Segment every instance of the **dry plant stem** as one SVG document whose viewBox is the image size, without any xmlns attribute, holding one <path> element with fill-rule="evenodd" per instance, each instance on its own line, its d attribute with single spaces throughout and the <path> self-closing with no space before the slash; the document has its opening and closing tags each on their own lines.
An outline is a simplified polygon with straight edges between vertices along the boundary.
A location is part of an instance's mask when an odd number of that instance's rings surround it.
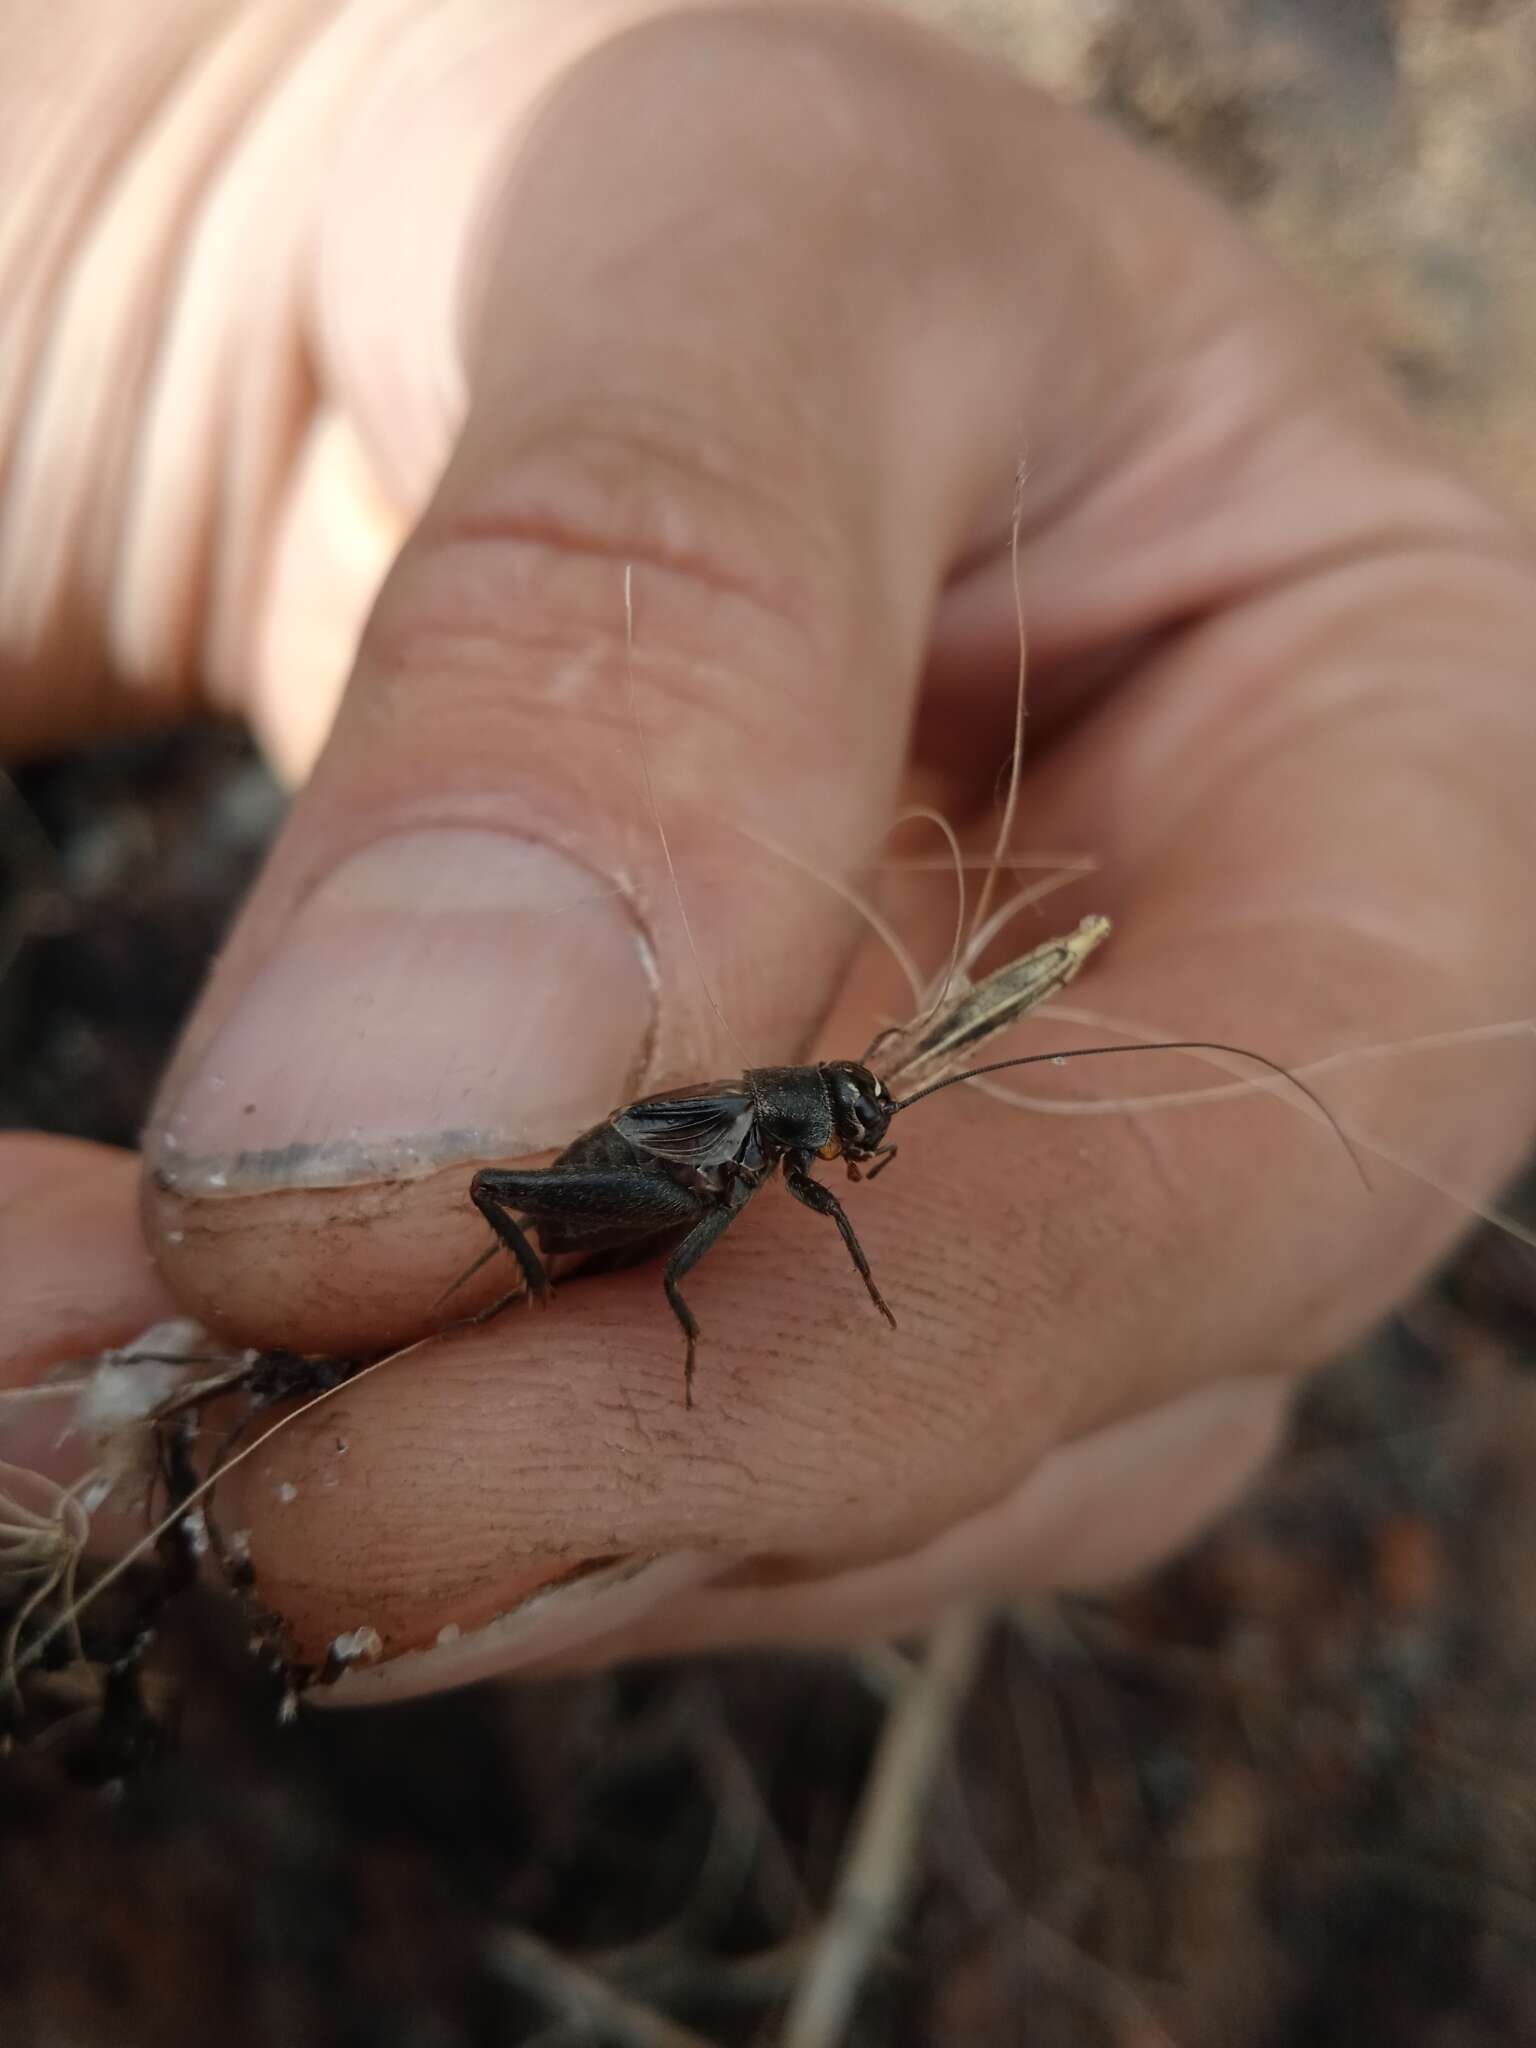
<svg viewBox="0 0 1536 2048">
<path fill-rule="evenodd" d="M 685 1998 L 707 1995 L 711 2001 L 742 2005 L 777 2004 L 787 1998 L 801 1978 L 812 1947 L 812 1937 L 795 1936 L 774 1947 L 738 1957 L 726 1957 L 673 1947 L 609 1951 L 597 1960 L 603 1975 L 632 1982 L 632 1993 L 641 1989 L 652 2002 L 669 2005 Z"/>
<path fill-rule="evenodd" d="M 813 1917 L 792 1860 L 757 1777 L 738 1744 L 713 1687 L 706 1687 L 702 1697 L 687 1703 L 702 1710 L 690 1715 L 693 1750 L 714 1795 L 717 1810 L 749 1850 L 749 1871 L 764 1909 L 781 1925 L 803 1929 Z"/>
<path fill-rule="evenodd" d="M 1137 2042 L 1139 2048 L 1178 2048 L 1178 2044 L 1157 2019 L 1148 2005 L 1116 1974 L 1081 1947 L 1039 1919 L 1031 1916 L 1024 1925 L 1023 1938 L 1026 1955 L 1040 1971 L 1101 2014 L 1117 2030 L 1118 2038 Z"/>
<path fill-rule="evenodd" d="M 982 884 L 974 913 L 973 933 L 983 927 L 1015 823 L 1022 773 L 1027 697 L 1028 662 L 1020 567 L 1020 547 L 1026 479 L 1026 466 L 1021 463 L 1016 474 L 1010 535 L 1010 561 L 1018 650 L 1018 664 L 1014 711 L 1014 729 L 1007 790 L 991 863 Z"/>
<path fill-rule="evenodd" d="M 949 852 L 957 899 L 955 928 L 950 954 L 942 977 L 930 1004 L 911 1028 L 915 1031 L 930 1021 L 944 1005 L 958 972 L 962 972 L 962 953 L 966 945 L 966 912 L 967 902 L 964 861 L 957 836 L 949 821 L 939 812 L 927 806 L 915 806 L 894 820 L 893 831 L 905 822 L 918 821 L 930 823 L 942 834 Z"/>
<path fill-rule="evenodd" d="M 1065 1660 L 1084 1679 L 1089 1707 L 1081 1696 L 1076 1702 L 1080 1721 L 1094 1725 L 1082 1727 L 1080 1739 L 1103 1761 L 1093 1772 L 1100 1833 L 1105 1840 L 1130 1826 L 1144 1831 L 1152 1821 L 1127 1732 L 1125 1713 L 1086 1634 L 1080 1610 L 1059 1600 L 1036 1598 L 1017 1604 L 1008 1617 L 1013 1634 L 1036 1662 L 1043 1666 L 1057 1657 Z M 1108 1793 L 1100 1781 L 1107 1776 L 1112 1782 Z"/>
<path fill-rule="evenodd" d="M 1003 1030 L 1016 1023 L 1068 985 L 1110 930 L 1108 919 L 1095 916 L 1084 919 L 1075 933 L 1049 940 L 975 985 L 963 974 L 955 996 L 905 1026 L 882 1032 L 867 1050 L 866 1058 L 875 1061 L 887 1086 L 907 1098 L 963 1069 L 961 1063 Z"/>
<path fill-rule="evenodd" d="M 864 1979 L 899 1920 L 909 1891 L 919 1835 L 957 1713 L 968 1692 L 986 1634 L 988 1609 L 971 1605 L 953 1612 L 932 1634 L 922 1663 L 887 1719 L 847 1847 L 832 1906 L 788 2012 L 780 2048 L 830 2048 L 843 2039 Z"/>
<path fill-rule="evenodd" d="M 1527 1037 L 1536 1043 L 1536 1019 L 1522 1018 L 1348 1049 L 1310 1061 L 1275 1076 L 1260 1076 L 1194 1089 L 1135 1096 L 1065 1101 L 1031 1095 L 1009 1086 L 978 1078 L 968 1084 L 979 1092 L 1021 1109 L 1057 1116 L 1121 1115 L 1234 1100 L 1267 1091 L 1299 1113 L 1329 1122 L 1354 1151 L 1365 1152 L 1443 1195 L 1469 1215 L 1536 1250 L 1536 1233 L 1514 1216 L 1431 1173 L 1419 1162 L 1382 1141 L 1357 1124 L 1326 1109 L 1315 1096 L 1310 1104 L 1287 1096 L 1284 1085 L 1369 1061 L 1465 1045 Z M 1129 1040 L 1156 1039 L 1157 1033 L 1131 1021 L 1094 1010 L 1057 1005 L 1050 1015 L 1122 1034 Z M 1235 1072 L 1233 1062 L 1215 1048 L 1183 1046 L 1189 1056 L 1225 1072 Z"/>
<path fill-rule="evenodd" d="M 11 1580 L 17 1587 L 33 1581 L 32 1589 L 13 1614 L 0 1647 L 0 1694 L 20 1705 L 19 1674 L 23 1661 L 19 1653 L 28 1622 L 56 1592 L 62 1591 L 66 1611 L 61 1624 L 71 1627 L 77 1663 L 85 1660 L 73 1614 L 76 1576 L 88 1533 L 88 1518 L 76 1495 L 92 1475 L 63 1490 L 9 1465 L 0 1465 L 0 1489 L 10 1480 L 46 1486 L 52 1498 L 48 1512 L 31 1509 L 8 1491 L 0 1490 L 0 1583 Z"/>
<path fill-rule="evenodd" d="M 1091 1835 L 1080 1800 L 1065 1712 L 1049 1673 L 1034 1658 L 1025 1663 L 1011 1642 L 1002 1661 L 1004 1687 L 1015 1735 L 1034 1859 L 1039 1867 L 1053 1871 L 1083 1868 L 1091 1858 Z"/>
<path fill-rule="evenodd" d="M 492 1935 L 486 1954 L 500 1978 L 583 2028 L 582 2038 L 619 2044 L 621 2048 L 711 2048 L 705 2038 L 624 1996 L 587 1969 L 565 1957 L 536 1936 L 523 1930 L 507 1929 Z"/>
<path fill-rule="evenodd" d="M 915 960 L 888 919 L 867 896 L 850 883 L 823 870 L 791 848 L 733 819 L 717 821 L 767 854 L 819 884 L 852 908 L 892 957 L 920 1011 L 925 1001 L 925 982 Z M 985 929 L 977 929 L 974 920 L 958 966 L 963 976 L 1002 926 L 1026 907 L 1068 883 L 1099 871 L 1099 863 L 1090 856 L 1070 854 L 1009 854 L 988 856 L 983 862 L 961 854 L 958 867 L 963 872 L 975 867 L 1008 871 L 1043 869 L 1047 879 L 1014 897 L 992 915 Z M 870 873 L 954 873 L 954 862 L 905 857 L 868 863 Z"/>
<path fill-rule="evenodd" d="M 666 864 L 683 932 L 704 994 L 711 1010 L 740 1054 L 745 1068 L 754 1064 L 721 1007 L 705 971 L 681 889 L 670 843 L 656 799 L 649 750 L 640 710 L 634 658 L 635 632 L 633 589 L 633 563 L 625 563 L 623 581 L 626 675 L 631 716 L 639 751 L 648 806 Z"/>
</svg>

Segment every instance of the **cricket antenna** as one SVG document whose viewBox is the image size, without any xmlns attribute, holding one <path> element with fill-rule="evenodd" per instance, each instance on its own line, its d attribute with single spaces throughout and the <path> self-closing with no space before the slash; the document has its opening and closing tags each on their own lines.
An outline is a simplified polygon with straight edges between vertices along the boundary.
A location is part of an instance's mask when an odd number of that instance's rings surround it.
<svg viewBox="0 0 1536 2048">
<path fill-rule="evenodd" d="M 1281 1064 L 1249 1048 L 1213 1041 L 1161 1041 L 1097 1046 L 1023 1056 L 970 1068 L 932 1083 L 895 1102 L 891 1114 L 898 1114 L 925 1098 L 961 1082 L 1007 1070 L 1043 1063 L 1059 1065 L 1075 1059 L 1148 1051 L 1200 1051 L 1219 1052 L 1253 1061 L 1280 1077 L 1306 1097 L 1327 1122 L 1347 1152 L 1365 1189 L 1374 1190 L 1357 1151 L 1333 1112 L 1309 1085 Z"/>
</svg>

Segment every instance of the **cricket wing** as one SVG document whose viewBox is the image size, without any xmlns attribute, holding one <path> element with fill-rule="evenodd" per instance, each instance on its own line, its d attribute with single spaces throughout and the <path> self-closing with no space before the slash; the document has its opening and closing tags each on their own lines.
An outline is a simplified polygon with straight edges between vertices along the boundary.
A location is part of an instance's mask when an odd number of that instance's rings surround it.
<svg viewBox="0 0 1536 2048">
<path fill-rule="evenodd" d="M 612 1127 L 641 1153 L 672 1163 L 708 1168 L 737 1158 L 750 1135 L 757 1111 L 752 1097 L 742 1088 L 722 1088 L 718 1092 L 665 1094 L 630 1106 L 612 1119 Z"/>
</svg>

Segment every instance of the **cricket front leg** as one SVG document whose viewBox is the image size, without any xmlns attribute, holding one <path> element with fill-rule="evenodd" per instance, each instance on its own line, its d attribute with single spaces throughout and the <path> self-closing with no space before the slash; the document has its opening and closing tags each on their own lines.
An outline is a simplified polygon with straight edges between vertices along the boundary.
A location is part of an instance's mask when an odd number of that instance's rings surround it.
<svg viewBox="0 0 1536 2048">
<path fill-rule="evenodd" d="M 852 1260 L 864 1283 L 873 1303 L 893 1329 L 897 1327 L 895 1317 L 879 1290 L 851 1223 L 834 1193 L 802 1168 L 786 1162 L 785 1181 L 790 1193 L 803 1204 L 817 1213 L 831 1218 L 838 1228 Z"/>
</svg>

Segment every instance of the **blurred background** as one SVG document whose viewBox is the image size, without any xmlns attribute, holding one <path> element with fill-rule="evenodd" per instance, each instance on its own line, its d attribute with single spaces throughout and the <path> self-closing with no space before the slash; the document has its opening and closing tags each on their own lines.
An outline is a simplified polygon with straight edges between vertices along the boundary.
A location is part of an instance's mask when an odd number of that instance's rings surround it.
<svg viewBox="0 0 1536 2048">
<path fill-rule="evenodd" d="M 0 1753 L 0 2042 L 345 2045 L 349 2048 L 481 2048 L 481 2044 L 1006 2043 L 1072 2048 L 1387 2042 L 1454 2048 L 1536 2041 L 1536 1251 L 1484 1230 L 1430 1289 L 1306 1393 L 1286 1455 L 1256 1496 L 1176 1567 L 1112 1600 L 1032 1606 L 955 1626 L 941 1642 L 872 1656 L 737 1657 L 277 1724 L 276 1697 L 223 1604 L 182 1602 L 162 1670 L 120 1754 L 35 1743 Z M 911 10 L 1126 125 L 1233 202 L 1393 373 L 1449 446 L 1529 518 L 1536 510 L 1536 9 L 1526 0 L 906 0 Z M 280 794 L 242 738 L 210 728 L 35 765 L 0 807 L 0 1122 L 129 1144 L 202 969 L 282 813 Z M 873 1868 L 887 1892 L 881 1938 L 861 1944 L 849 1905 Z M 803 1988 L 843 1969 L 846 1997 L 815 2006 Z"/>
</svg>

